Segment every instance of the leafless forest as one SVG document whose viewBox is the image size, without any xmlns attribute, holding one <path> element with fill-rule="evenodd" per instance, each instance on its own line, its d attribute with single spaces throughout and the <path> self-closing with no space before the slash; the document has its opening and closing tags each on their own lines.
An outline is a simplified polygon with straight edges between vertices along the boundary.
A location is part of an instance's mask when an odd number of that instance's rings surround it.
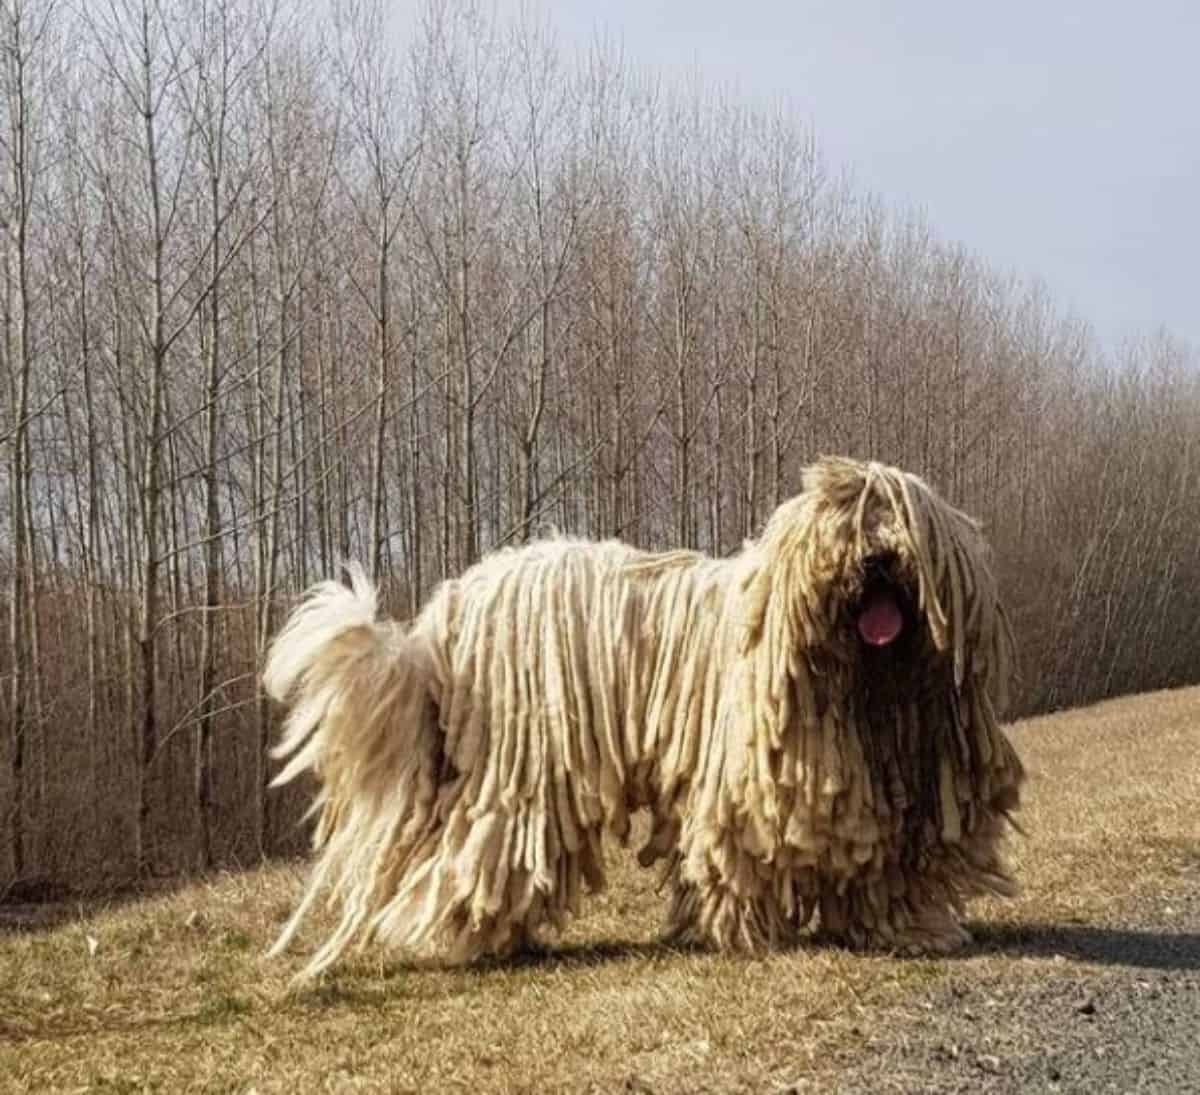
<svg viewBox="0 0 1200 1095">
<path fill-rule="evenodd" d="M 568 54 L 540 24 L 492 24 L 466 3 L 433 4 L 411 25 L 388 27 L 383 3 L 334 3 L 320 21 L 306 0 L 0 0 L 0 207 L 3 285 L 0 568 L 5 590 L 0 658 L 0 895 L 248 861 L 301 844 L 298 799 L 264 792 L 275 714 L 256 691 L 256 664 L 294 593 L 353 556 L 384 579 L 392 609 L 406 615 L 436 582 L 489 549 L 556 528 L 729 553 L 798 485 L 798 468 L 822 451 L 872 455 L 918 471 L 988 524 L 1022 648 L 1021 713 L 1200 678 L 1200 372 L 1196 351 L 1160 332 L 1114 351 L 1034 286 L 1009 277 L 853 185 L 786 112 L 754 109 L 711 88 L 662 87 L 606 49 Z"/>
</svg>

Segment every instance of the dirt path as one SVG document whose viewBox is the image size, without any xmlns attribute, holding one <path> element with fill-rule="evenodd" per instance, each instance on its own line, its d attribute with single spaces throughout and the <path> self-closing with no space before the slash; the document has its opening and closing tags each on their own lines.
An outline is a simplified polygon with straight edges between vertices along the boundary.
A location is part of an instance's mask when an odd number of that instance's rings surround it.
<svg viewBox="0 0 1200 1095">
<path fill-rule="evenodd" d="M 793 1090 L 848 1093 L 1037 1092 L 1200 1092 L 1200 867 L 1192 867 L 1173 893 L 1156 895 L 1098 925 L 1029 926 L 982 935 L 984 953 L 965 960 L 929 991 L 916 994 L 903 1008 L 874 1016 L 858 1045 L 838 1053 L 827 1073 L 796 1085 Z M 988 959 L 989 952 L 1007 957 L 1003 968 Z"/>
</svg>

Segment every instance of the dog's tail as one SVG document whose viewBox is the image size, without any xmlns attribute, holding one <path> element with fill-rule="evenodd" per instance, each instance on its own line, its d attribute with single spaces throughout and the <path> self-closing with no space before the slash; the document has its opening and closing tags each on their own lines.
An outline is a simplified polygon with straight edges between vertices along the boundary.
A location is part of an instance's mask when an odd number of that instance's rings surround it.
<svg viewBox="0 0 1200 1095">
<path fill-rule="evenodd" d="M 441 744 L 431 693 L 432 657 L 428 642 L 392 622 L 377 620 L 377 594 L 359 565 L 347 566 L 351 586 L 329 580 L 314 587 L 272 642 L 262 675 L 267 694 L 290 708 L 280 740 L 271 755 L 289 760 L 271 786 L 283 785 L 309 769 L 321 785 L 311 812 L 320 814 L 313 840 L 319 856 L 307 893 L 270 953 L 277 954 L 287 946 L 324 883 L 333 882 L 332 900 L 350 889 L 361 896 L 384 884 L 383 863 L 396 861 L 422 832 L 433 806 Z M 366 920 L 371 903 L 359 900 L 346 907 L 340 928 L 315 957 L 307 972 L 316 972 L 334 960 Z"/>
</svg>

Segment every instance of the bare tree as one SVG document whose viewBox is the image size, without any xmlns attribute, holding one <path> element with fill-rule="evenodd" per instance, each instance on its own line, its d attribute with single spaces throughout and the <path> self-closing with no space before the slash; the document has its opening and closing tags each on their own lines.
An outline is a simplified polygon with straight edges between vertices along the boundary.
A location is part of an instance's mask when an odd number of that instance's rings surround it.
<svg viewBox="0 0 1200 1095">
<path fill-rule="evenodd" d="M 136 789 L 134 856 L 139 875 L 149 870 L 149 786 L 159 739 L 158 647 L 163 551 L 162 535 L 164 456 L 169 431 L 164 416 L 171 350 L 199 306 L 179 313 L 180 298 L 189 281 L 189 270 L 174 270 L 173 250 L 179 234 L 184 186 L 194 155 L 191 134 L 174 109 L 180 74 L 178 55 L 170 47 L 176 13 L 150 0 L 112 0 L 106 13 L 94 13 L 88 22 L 107 77 L 112 80 L 128 125 L 122 137 L 137 149 L 141 162 L 134 195 L 118 195 L 116 175 L 107 173 L 104 180 L 123 259 L 122 274 L 135 312 L 144 368 L 142 415 L 137 423 L 139 478 L 137 513 L 140 536 L 140 584 L 136 629 L 139 691 L 134 735 L 138 754 Z"/>
<path fill-rule="evenodd" d="M 427 6 L 411 75 L 421 91 L 418 102 L 423 114 L 422 186 L 413 190 L 412 218 L 423 245 L 422 253 L 441 294 L 444 411 L 446 415 L 444 456 L 446 492 L 443 497 L 441 564 L 444 574 L 477 556 L 479 545 L 478 416 L 509 350 L 531 317 L 520 313 L 522 298 L 513 286 L 497 285 L 493 301 L 480 300 L 477 283 L 485 249 L 490 243 L 512 180 L 511 172 L 485 170 L 491 143 L 496 143 L 510 76 L 511 56 L 499 45 L 495 28 L 470 4 L 458 8 L 434 3 Z M 484 311 L 494 312 L 493 337 L 485 342 L 480 331 Z"/>
<path fill-rule="evenodd" d="M 250 238 L 247 279 L 253 301 L 251 308 L 253 383 L 251 496 L 255 530 L 254 585 L 256 659 L 260 665 L 273 632 L 285 504 L 285 408 L 290 376 L 303 372 L 304 333 L 309 320 L 296 305 L 323 234 L 328 232 L 326 203 L 339 145 L 340 114 L 320 108 L 322 72 L 309 55 L 294 10 L 265 20 L 259 28 L 261 64 L 257 117 L 267 151 L 269 188 L 265 197 L 251 194 L 252 211 L 265 201 L 266 209 L 251 216 L 255 225 L 261 225 L 265 239 Z M 345 460 L 330 455 L 334 449 L 344 450 L 345 436 L 326 400 L 340 389 L 337 353 L 322 352 L 318 337 L 318 428 L 315 443 L 321 504 L 323 568 L 328 568 L 333 553 L 347 554 Z M 267 753 L 271 723 L 266 697 L 260 690 L 256 695 L 253 803 L 255 840 L 260 854 L 268 853 L 271 823 Z M 310 453 L 295 453 L 295 484 L 301 483 Z M 265 245 L 270 264 L 269 295 L 258 252 Z M 339 303 L 326 301 L 321 306 L 335 311 Z M 273 319 L 263 303 L 270 295 Z M 327 487 L 332 476 L 337 489 Z"/>
<path fill-rule="evenodd" d="M 573 89 L 545 28 L 523 23 L 516 30 L 513 47 L 516 58 L 516 91 L 521 120 L 508 151 L 517 184 L 514 195 L 518 204 L 516 238 L 512 243 L 526 269 L 533 320 L 526 343 L 522 407 L 516 420 L 519 496 L 510 531 L 501 539 L 528 538 L 536 525 L 548 490 L 561 484 L 562 475 L 550 475 L 546 484 L 541 482 L 543 431 L 552 383 L 557 328 L 567 326 L 565 317 L 560 321 L 561 302 L 578 247 L 581 226 L 589 215 L 598 191 L 598 162 L 582 151 L 579 125 L 581 110 L 572 97 Z"/>
<path fill-rule="evenodd" d="M 36 586 L 29 582 L 36 549 L 30 544 L 30 425 L 45 405 L 35 407 L 31 399 L 37 355 L 34 327 L 35 296 L 33 220 L 41 176 L 45 85 L 53 4 L 8 0 L 0 5 L 0 45 L 5 113 L 2 143 L 6 169 L 3 220 L 5 248 L 5 354 L 9 367 L 11 417 L 5 435 L 9 450 L 8 468 L 12 554 L 8 601 L 10 768 L 12 795 L 10 811 L 10 851 L 15 878 L 22 878 L 26 869 L 25 797 L 29 712 L 26 704 L 36 628 Z"/>
<path fill-rule="evenodd" d="M 204 583 L 199 692 L 199 718 L 193 756 L 193 791 L 197 835 L 196 866 L 204 871 L 213 865 L 212 824 L 213 757 L 212 744 L 217 708 L 217 627 L 222 595 L 222 529 L 220 472 L 224 434 L 222 383 L 227 369 L 223 317 L 225 271 L 257 227 L 249 215 L 248 193 L 259 184 L 259 161 L 248 148 L 235 146 L 239 110 L 262 54 L 244 14 L 234 9 L 233 0 L 211 0 L 200 7 L 194 25 L 182 28 L 182 40 L 170 42 L 174 63 L 181 73 L 180 92 L 183 108 L 198 145 L 198 163 L 204 177 L 206 221 L 199 267 L 204 270 L 202 353 L 205 361 L 203 399 Z"/>
<path fill-rule="evenodd" d="M 420 144 L 420 132 L 404 132 L 416 112 L 404 102 L 397 60 L 386 47 L 387 25 L 383 0 L 356 0 L 338 9 L 338 41 L 337 68 L 341 94 L 346 102 L 348 148 L 355 166 L 339 170 L 344 191 L 360 227 L 371 242 L 372 262 L 369 288 L 351 268 L 351 282 L 371 319 L 375 382 L 375 416 L 372 442 L 368 566 L 373 578 L 380 578 L 385 531 L 385 446 L 395 349 L 398 342 L 392 273 L 397 235 L 401 228 Z M 360 177 L 347 176 L 357 168 Z"/>
</svg>

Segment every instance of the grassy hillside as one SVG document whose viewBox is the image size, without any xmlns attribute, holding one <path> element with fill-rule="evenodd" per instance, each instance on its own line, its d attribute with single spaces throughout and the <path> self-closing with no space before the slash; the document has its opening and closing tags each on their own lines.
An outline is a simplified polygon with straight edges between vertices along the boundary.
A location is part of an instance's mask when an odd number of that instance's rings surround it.
<svg viewBox="0 0 1200 1095">
<path fill-rule="evenodd" d="M 812 947 L 755 961 L 668 950 L 654 943 L 663 908 L 651 875 L 620 856 L 610 885 L 552 953 L 518 964 L 454 972 L 397 968 L 374 951 L 312 988 L 289 993 L 286 982 L 299 963 L 261 958 L 300 887 L 298 868 L 225 876 L 175 893 L 97 910 L 68 910 L 58 923 L 16 929 L 11 909 L 0 937 L 0 1088 L 104 1091 L 585 1090 L 656 1092 L 763 1090 L 820 1084 L 831 1061 L 848 1059 L 874 1031 L 903 1022 L 913 999 L 941 983 L 1049 976 L 1065 957 L 1037 941 L 1065 925 L 1103 923 L 1120 907 L 1197 885 L 1200 851 L 1200 688 L 1130 698 L 1020 724 L 1012 731 L 1032 776 L 1022 820 L 1030 836 L 1012 847 L 1025 895 L 1014 902 L 981 902 L 971 909 L 980 943 L 964 957 L 947 960 L 896 960 Z"/>
</svg>

